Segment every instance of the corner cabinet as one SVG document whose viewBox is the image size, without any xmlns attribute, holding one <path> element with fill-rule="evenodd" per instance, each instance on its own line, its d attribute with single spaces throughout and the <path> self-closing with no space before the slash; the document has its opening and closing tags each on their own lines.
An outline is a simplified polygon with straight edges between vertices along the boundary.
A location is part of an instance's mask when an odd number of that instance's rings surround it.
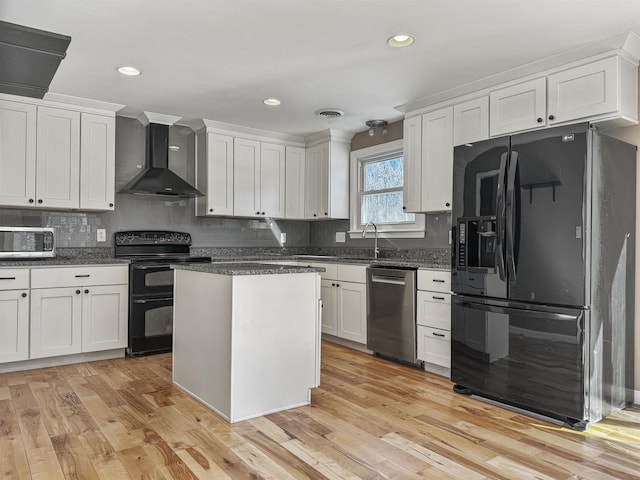
<svg viewBox="0 0 640 480">
<path fill-rule="evenodd" d="M 407 184 L 404 191 L 404 211 L 409 212 L 451 212 L 452 192 L 453 140 L 453 107 L 448 107 L 405 120 L 404 135 L 405 175 L 407 179 Z"/>
<path fill-rule="evenodd" d="M 309 220 L 330 219 L 349 219 L 349 165 L 350 143 L 351 136 L 332 130 L 327 130 L 308 138 L 306 155 L 305 190 L 305 218 Z"/>
<path fill-rule="evenodd" d="M 3 140 L 0 146 L 0 205 L 11 207 L 30 207 L 54 209 L 113 210 L 115 194 L 115 115 L 110 112 L 99 114 L 77 110 L 72 106 L 62 108 L 45 102 L 36 104 L 32 99 L 4 95 L 0 99 L 0 136 Z"/>
</svg>

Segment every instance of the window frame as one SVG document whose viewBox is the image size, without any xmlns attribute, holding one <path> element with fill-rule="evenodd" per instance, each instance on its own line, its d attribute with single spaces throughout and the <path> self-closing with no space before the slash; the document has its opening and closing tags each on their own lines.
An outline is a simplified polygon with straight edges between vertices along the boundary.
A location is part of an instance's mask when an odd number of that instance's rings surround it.
<svg viewBox="0 0 640 480">
<path fill-rule="evenodd" d="M 400 155 L 405 160 L 402 140 L 397 140 L 353 151 L 350 155 L 350 228 L 349 232 L 350 238 L 362 238 L 363 225 L 361 221 L 361 206 L 362 170 L 364 164 L 379 159 L 389 159 Z M 414 222 L 393 223 L 376 225 L 379 238 L 425 238 L 425 215 L 416 213 Z M 373 228 L 368 228 L 366 238 L 372 238 L 374 235 Z"/>
</svg>

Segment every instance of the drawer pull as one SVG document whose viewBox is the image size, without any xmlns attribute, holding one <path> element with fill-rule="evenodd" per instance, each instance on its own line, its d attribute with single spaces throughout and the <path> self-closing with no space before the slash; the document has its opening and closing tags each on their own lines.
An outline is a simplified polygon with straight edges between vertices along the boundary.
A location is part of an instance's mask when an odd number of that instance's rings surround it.
<svg viewBox="0 0 640 480">
<path fill-rule="evenodd" d="M 432 332 L 433 337 L 434 336 L 441 337 L 445 337 L 445 335 L 443 334 Z"/>
<path fill-rule="evenodd" d="M 445 297 L 437 296 L 432 296 L 432 298 L 436 300 L 440 300 L 444 301 L 445 299 Z"/>
<path fill-rule="evenodd" d="M 86 275 L 75 275 L 76 278 L 87 278 L 91 276 L 88 274 L 84 274 Z"/>
<path fill-rule="evenodd" d="M 434 279 L 431 281 L 438 283 L 445 283 L 445 280 L 439 279 Z"/>
<path fill-rule="evenodd" d="M 16 280 L 16 277 L 0 277 L 0 280 Z"/>
</svg>

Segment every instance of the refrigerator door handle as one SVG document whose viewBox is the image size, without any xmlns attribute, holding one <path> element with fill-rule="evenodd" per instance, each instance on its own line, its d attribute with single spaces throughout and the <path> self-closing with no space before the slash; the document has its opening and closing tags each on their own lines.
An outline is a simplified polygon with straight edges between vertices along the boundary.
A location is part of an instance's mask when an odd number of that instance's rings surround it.
<svg viewBox="0 0 640 480">
<path fill-rule="evenodd" d="M 549 312 L 546 312 L 538 310 L 522 309 L 508 307 L 496 306 L 479 303 L 473 303 L 464 301 L 459 303 L 460 306 L 471 309 L 493 313 L 503 314 L 507 314 L 511 313 L 516 314 L 521 314 L 534 315 L 539 318 L 548 320 L 563 321 L 569 320 L 574 321 L 577 317 L 574 315 Z"/>
<path fill-rule="evenodd" d="M 512 150 L 507 180 L 506 199 L 506 230 L 505 234 L 506 240 L 506 259 L 509 277 L 511 282 L 515 281 L 516 277 L 515 252 L 514 244 L 515 230 L 515 182 L 518 163 L 518 152 Z"/>
<path fill-rule="evenodd" d="M 496 215 L 497 219 L 496 226 L 496 249 L 498 273 L 500 279 L 505 281 L 504 235 L 505 237 L 505 193 L 504 189 L 507 163 L 507 151 L 501 155 L 496 198 Z"/>
</svg>

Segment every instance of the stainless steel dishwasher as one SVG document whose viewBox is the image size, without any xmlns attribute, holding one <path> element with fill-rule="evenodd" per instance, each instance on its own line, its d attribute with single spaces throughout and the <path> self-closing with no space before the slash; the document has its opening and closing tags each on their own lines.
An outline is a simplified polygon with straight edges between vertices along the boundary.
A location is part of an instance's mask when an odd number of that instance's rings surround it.
<svg viewBox="0 0 640 480">
<path fill-rule="evenodd" d="M 378 266 L 367 267 L 367 348 L 375 353 L 387 358 L 416 365 L 423 364 L 417 360 L 416 335 L 416 268 L 389 266 Z"/>
</svg>

